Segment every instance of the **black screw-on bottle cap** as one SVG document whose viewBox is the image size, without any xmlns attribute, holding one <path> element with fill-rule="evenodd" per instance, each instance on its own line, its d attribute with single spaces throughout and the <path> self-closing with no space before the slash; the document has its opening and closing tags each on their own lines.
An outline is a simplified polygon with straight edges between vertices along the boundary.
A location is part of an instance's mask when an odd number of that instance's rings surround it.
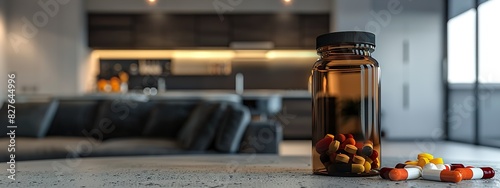
<svg viewBox="0 0 500 188">
<path fill-rule="evenodd" d="M 321 35 L 316 38 L 316 49 L 320 48 L 321 47 L 331 45 L 352 44 L 366 44 L 375 45 L 375 36 L 374 34 L 369 32 L 355 31 L 345 31 L 341 32 L 337 32 L 329 33 Z"/>
</svg>

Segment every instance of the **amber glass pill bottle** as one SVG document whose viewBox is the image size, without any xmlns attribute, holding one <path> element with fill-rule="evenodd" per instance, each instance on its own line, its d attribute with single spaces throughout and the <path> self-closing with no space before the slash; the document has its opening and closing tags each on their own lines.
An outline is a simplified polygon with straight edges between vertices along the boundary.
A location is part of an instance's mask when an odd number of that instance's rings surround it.
<svg viewBox="0 0 500 188">
<path fill-rule="evenodd" d="M 322 175 L 343 176 L 367 176 L 378 175 L 381 162 L 380 155 L 381 148 L 380 127 L 380 70 L 378 62 L 371 56 L 375 49 L 375 35 L 368 32 L 335 32 L 318 36 L 316 40 L 316 47 L 319 58 L 312 67 L 312 73 L 310 83 L 312 98 L 312 141 L 313 173 Z M 361 156 L 364 160 L 357 156 Z"/>
</svg>

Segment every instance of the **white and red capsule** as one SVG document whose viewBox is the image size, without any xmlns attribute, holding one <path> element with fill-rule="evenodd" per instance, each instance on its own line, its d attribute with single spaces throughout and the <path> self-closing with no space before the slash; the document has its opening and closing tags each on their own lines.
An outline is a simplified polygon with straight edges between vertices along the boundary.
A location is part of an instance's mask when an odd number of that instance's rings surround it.
<svg viewBox="0 0 500 188">
<path fill-rule="evenodd" d="M 476 168 L 456 168 L 455 171 L 457 171 L 461 173 L 462 174 L 462 178 L 463 180 L 478 179 L 489 179 L 494 177 L 495 173 L 495 172 L 492 168 L 488 167 L 478 167 Z"/>
</svg>

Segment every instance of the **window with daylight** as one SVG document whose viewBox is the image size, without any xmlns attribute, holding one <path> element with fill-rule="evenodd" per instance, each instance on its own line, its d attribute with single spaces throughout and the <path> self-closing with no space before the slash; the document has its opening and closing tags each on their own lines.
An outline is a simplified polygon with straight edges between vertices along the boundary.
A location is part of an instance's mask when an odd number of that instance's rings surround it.
<svg viewBox="0 0 500 188">
<path fill-rule="evenodd" d="M 498 147 L 500 147 L 500 132 L 498 131 L 500 119 L 500 60 L 499 56 L 500 34 L 500 26 L 499 22 L 500 14 L 500 0 L 448 0 L 447 47 L 448 67 L 447 71 L 448 77 L 448 93 L 446 101 L 447 105 L 447 112 L 451 112 L 448 116 L 448 122 L 446 122 L 447 137 L 449 140 Z M 464 107 L 467 106 L 469 110 L 461 111 L 460 107 Z M 458 115 L 459 111 L 464 113 Z"/>
<path fill-rule="evenodd" d="M 500 29 L 500 25 L 498 20 L 500 17 L 500 0 L 490 0 L 483 3 L 478 6 L 478 23 L 479 27 L 478 35 L 479 41 L 478 45 L 479 53 L 479 82 L 484 83 L 500 83 L 500 62 L 499 53 L 500 37 L 499 33 Z"/>
<path fill-rule="evenodd" d="M 448 40 L 448 83 L 471 83 L 475 82 L 476 56 L 476 9 L 470 9 L 452 18 L 448 22 L 448 34 L 447 32 Z"/>
</svg>

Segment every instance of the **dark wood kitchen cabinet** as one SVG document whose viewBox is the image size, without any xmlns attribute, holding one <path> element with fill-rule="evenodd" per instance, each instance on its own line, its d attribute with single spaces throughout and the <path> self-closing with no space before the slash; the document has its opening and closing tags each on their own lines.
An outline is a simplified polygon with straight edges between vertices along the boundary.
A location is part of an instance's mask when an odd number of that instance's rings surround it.
<svg viewBox="0 0 500 188">
<path fill-rule="evenodd" d="M 289 14 L 283 13 L 281 14 L 244 15 L 234 15 L 230 17 L 232 29 L 232 41 L 270 41 L 274 43 L 275 48 L 282 49 L 304 48 L 313 49 L 315 48 L 316 38 L 319 35 L 329 32 L 329 14 Z"/>
<path fill-rule="evenodd" d="M 300 20 L 301 16 L 293 14 L 281 14 L 273 16 L 274 22 L 275 27 L 273 33 L 273 41 L 276 48 L 301 48 L 301 36 L 300 27 L 301 29 Z"/>
<path fill-rule="evenodd" d="M 195 16 L 191 15 L 179 15 L 157 14 L 136 15 L 136 23 L 134 28 L 134 32 L 136 36 L 136 42 L 135 47 L 140 48 L 164 48 L 191 47 L 196 46 L 195 37 Z"/>
<path fill-rule="evenodd" d="M 201 47 L 229 47 L 230 38 L 229 33 L 230 35 L 230 28 L 229 21 L 225 20 L 226 21 L 221 21 L 218 15 L 197 15 L 196 22 L 196 46 Z"/>
<path fill-rule="evenodd" d="M 134 38 L 133 27 L 135 23 L 134 21 L 134 17 L 130 15 L 89 15 L 88 20 L 88 45 L 91 47 L 121 48 L 130 48 L 134 47 Z"/>
<path fill-rule="evenodd" d="M 302 48 L 300 37 L 301 37 L 300 26 L 301 15 L 293 14 L 263 14 L 261 15 L 234 15 L 230 17 L 232 27 L 232 41 L 268 41 L 273 42 L 276 48 Z"/>
<path fill-rule="evenodd" d="M 330 25 L 329 20 L 329 16 L 327 15 L 302 15 L 301 18 L 301 25 L 300 29 L 301 37 L 301 46 L 305 48 L 307 48 L 314 49 L 316 44 L 316 37 L 319 35 L 323 34 L 328 33 L 330 29 L 329 26 Z"/>
<path fill-rule="evenodd" d="M 273 32 L 274 28 L 273 15 L 264 14 L 262 15 L 231 15 L 230 17 L 231 27 L 232 25 L 231 37 L 232 41 L 273 41 Z"/>
<path fill-rule="evenodd" d="M 164 49 L 210 47 L 228 47 L 232 41 L 272 41 L 277 49 L 285 49 L 314 48 L 316 35 L 329 32 L 329 14 L 240 14 L 226 15 L 222 22 L 217 15 L 210 14 L 103 14 L 91 13 L 88 17 L 88 33 L 89 47 L 105 49 L 118 49 L 122 48 L 135 49 Z"/>
</svg>

